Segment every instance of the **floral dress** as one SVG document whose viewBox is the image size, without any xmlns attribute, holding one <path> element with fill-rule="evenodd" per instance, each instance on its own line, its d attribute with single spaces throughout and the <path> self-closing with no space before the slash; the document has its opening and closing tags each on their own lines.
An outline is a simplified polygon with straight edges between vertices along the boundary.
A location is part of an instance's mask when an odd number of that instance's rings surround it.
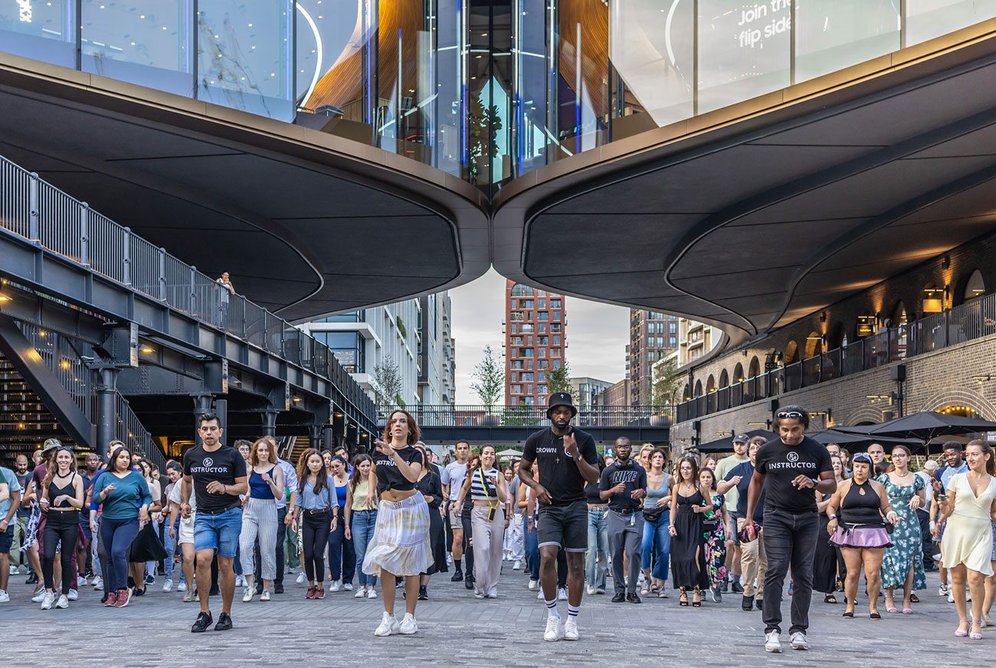
<svg viewBox="0 0 996 668">
<path fill-rule="evenodd" d="M 712 496 L 712 509 L 703 513 L 703 535 L 705 543 L 705 559 L 711 586 L 716 589 L 727 579 L 726 556 L 726 528 L 722 516 L 722 508 L 725 500 L 723 495 L 717 494 Z"/>
<path fill-rule="evenodd" d="M 900 520 L 895 527 L 891 537 L 893 545 L 886 549 L 881 569 L 881 584 L 883 588 L 903 588 L 912 563 L 913 573 L 912 590 L 927 589 L 923 561 L 922 536 L 917 512 L 909 508 L 909 502 L 916 493 L 925 488 L 922 478 L 916 475 L 912 476 L 913 481 L 911 485 L 898 485 L 893 483 L 887 473 L 877 478 L 885 487 L 891 507 L 897 514 Z"/>
</svg>

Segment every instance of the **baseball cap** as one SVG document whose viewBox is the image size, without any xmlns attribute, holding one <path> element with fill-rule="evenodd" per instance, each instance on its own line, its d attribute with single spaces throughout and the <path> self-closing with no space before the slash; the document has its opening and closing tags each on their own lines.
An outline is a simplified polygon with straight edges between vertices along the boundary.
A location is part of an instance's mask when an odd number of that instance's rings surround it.
<svg viewBox="0 0 996 668">
<path fill-rule="evenodd" d="M 737 434 L 733 439 L 733 443 L 747 443 L 750 439 L 749 435 L 745 433 Z"/>
</svg>

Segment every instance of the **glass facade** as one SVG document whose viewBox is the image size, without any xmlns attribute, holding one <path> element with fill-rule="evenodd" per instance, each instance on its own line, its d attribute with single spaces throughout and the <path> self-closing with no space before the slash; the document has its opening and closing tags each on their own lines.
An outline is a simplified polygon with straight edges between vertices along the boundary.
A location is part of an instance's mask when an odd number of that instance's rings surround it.
<svg viewBox="0 0 996 668">
<path fill-rule="evenodd" d="M 407 156 L 477 185 L 491 194 L 517 176 L 582 151 L 739 102 L 928 40 L 996 16 L 996 0 L 295 0 L 0 0 L 0 50 L 197 99 L 343 136 Z"/>
</svg>

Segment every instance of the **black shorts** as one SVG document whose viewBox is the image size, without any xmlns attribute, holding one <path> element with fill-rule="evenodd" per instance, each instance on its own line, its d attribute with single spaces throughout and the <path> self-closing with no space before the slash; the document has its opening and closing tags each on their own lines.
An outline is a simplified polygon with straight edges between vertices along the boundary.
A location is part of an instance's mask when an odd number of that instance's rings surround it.
<svg viewBox="0 0 996 668">
<path fill-rule="evenodd" d="M 587 502 L 583 499 L 561 506 L 540 504 L 538 512 L 537 527 L 538 545 L 541 549 L 544 545 L 555 545 L 563 549 L 567 552 L 583 552 L 587 551 L 588 525 L 588 513 Z"/>
</svg>

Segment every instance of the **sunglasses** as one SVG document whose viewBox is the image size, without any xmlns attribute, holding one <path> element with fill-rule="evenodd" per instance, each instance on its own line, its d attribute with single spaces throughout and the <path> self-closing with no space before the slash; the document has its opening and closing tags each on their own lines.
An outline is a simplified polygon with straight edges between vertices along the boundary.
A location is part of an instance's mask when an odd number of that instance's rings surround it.
<svg viewBox="0 0 996 668">
<path fill-rule="evenodd" d="M 873 462 L 870 456 L 866 453 L 857 453 L 852 458 L 852 463 L 863 462 L 863 463 L 872 464 Z"/>
<path fill-rule="evenodd" d="M 798 411 L 781 411 L 776 414 L 776 419 L 781 419 L 785 418 L 790 419 L 794 418 L 797 419 L 802 419 L 804 416 L 804 414 Z"/>
</svg>

